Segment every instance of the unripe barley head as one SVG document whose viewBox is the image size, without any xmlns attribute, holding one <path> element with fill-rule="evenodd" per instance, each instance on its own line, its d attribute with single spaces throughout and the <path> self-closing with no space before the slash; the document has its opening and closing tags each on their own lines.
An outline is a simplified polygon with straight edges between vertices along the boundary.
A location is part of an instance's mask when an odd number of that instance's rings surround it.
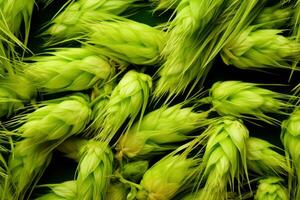
<svg viewBox="0 0 300 200">
<path fill-rule="evenodd" d="M 26 78 L 20 75 L 13 75 L 8 77 L 2 78 L 0 78 L 0 116 L 6 116 L 11 114 L 20 108 L 23 108 L 26 102 L 28 102 L 32 99 L 36 92 L 36 91 L 31 82 Z M 21 85 L 22 87 L 19 86 Z"/>
<path fill-rule="evenodd" d="M 25 123 L 20 127 L 18 129 L 22 137 L 31 139 L 38 143 L 46 141 L 54 141 L 61 142 L 65 139 L 73 135 L 80 133 L 84 129 L 90 118 L 91 112 L 87 98 L 83 95 L 75 95 L 57 99 L 45 103 L 45 106 L 39 108 L 35 111 L 24 116 Z"/>
<path fill-rule="evenodd" d="M 145 110 L 149 97 L 152 86 L 152 81 L 151 77 L 145 74 L 141 73 L 132 70 L 127 72 L 117 85 L 113 90 L 110 98 L 105 109 L 105 118 L 103 124 L 103 130 L 99 133 L 99 137 L 105 140 L 107 139 L 110 140 L 125 121 L 128 118 L 130 118 L 129 126 L 132 124 L 133 120 L 137 117 L 139 113 L 143 114 Z"/>
<path fill-rule="evenodd" d="M 12 152 L 9 162 L 10 176 L 10 182 L 14 191 L 14 199 L 23 199 L 25 194 L 27 190 L 33 182 L 39 178 L 49 163 L 52 156 L 51 151 L 49 143 L 36 144 L 29 139 L 25 139 L 16 143 L 15 147 Z"/>
<path fill-rule="evenodd" d="M 261 175 L 265 175 L 267 174 L 274 175 L 281 174 L 285 175 L 292 172 L 288 164 L 288 162 L 284 156 L 275 151 L 276 147 L 270 143 L 264 140 L 258 138 L 250 137 L 247 141 L 247 163 L 248 169 L 253 171 Z"/>
<path fill-rule="evenodd" d="M 245 117 L 248 115 L 255 118 L 265 121 L 269 123 L 274 123 L 278 122 L 277 120 L 272 118 L 267 115 L 267 113 L 271 113 L 284 114 L 283 110 L 292 106 L 286 101 L 290 96 L 272 91 L 264 88 L 260 88 L 258 84 L 239 81 L 225 81 L 223 82 L 216 82 L 210 90 L 210 99 L 213 106 L 216 111 L 221 115 L 229 115 L 239 117 Z"/>
<path fill-rule="evenodd" d="M 281 135 L 284 146 L 287 153 L 288 157 L 290 157 L 292 161 L 293 167 L 295 171 L 296 177 L 295 176 L 296 181 L 295 185 L 293 185 L 295 188 L 296 195 L 296 199 L 299 199 L 300 197 L 300 154 L 299 150 L 300 146 L 300 112 L 299 107 L 297 107 L 287 120 L 283 121 L 282 126 L 282 135 Z"/>
<path fill-rule="evenodd" d="M 289 21 L 293 14 L 293 9 L 290 7 L 283 7 L 280 2 L 279 4 L 269 7 L 265 7 L 252 23 L 254 25 L 258 25 L 260 29 L 261 28 L 267 29 L 280 28 L 286 24 Z"/>
<path fill-rule="evenodd" d="M 181 155 L 172 155 L 164 158 L 155 163 L 151 168 L 147 170 L 143 177 L 140 184 L 143 188 L 143 190 L 139 192 L 137 199 L 142 200 L 168 200 L 172 198 L 187 182 L 187 181 L 191 181 L 196 172 L 195 168 L 199 161 L 195 159 L 191 158 L 186 158 Z"/>
<path fill-rule="evenodd" d="M 127 198 L 126 199 L 128 191 L 128 190 L 124 184 L 119 182 L 115 183 L 113 183 L 109 184 L 107 191 L 106 198 L 106 200 L 126 200 Z"/>
<path fill-rule="evenodd" d="M 77 186 L 76 181 L 67 181 L 65 182 L 64 182 L 56 184 L 51 184 L 47 185 L 51 191 L 50 192 L 39 197 L 35 200 L 73 200 L 77 198 Z"/>
<path fill-rule="evenodd" d="M 97 49 L 105 55 L 109 57 L 130 63 L 134 64 L 143 65 L 152 65 L 158 63 L 160 60 L 160 54 L 164 44 L 164 32 L 157 29 L 141 23 L 121 18 L 119 19 L 109 21 L 105 21 L 89 26 L 90 30 L 90 34 L 88 34 L 89 39 L 88 43 L 95 44 Z"/>
<path fill-rule="evenodd" d="M 213 200 L 217 199 L 220 200 L 225 200 L 228 186 L 232 189 L 236 178 L 239 184 L 241 179 L 245 174 L 247 179 L 246 152 L 246 142 L 249 136 L 248 130 L 242 123 L 242 122 L 233 118 L 228 117 L 226 118 L 222 118 L 210 126 L 206 131 L 209 138 L 208 139 L 202 163 L 203 174 L 200 180 L 206 183 L 202 191 L 200 199 Z"/>
<path fill-rule="evenodd" d="M 238 37 L 232 39 L 223 49 L 221 55 L 223 60 L 227 65 L 231 64 L 239 68 L 246 69 L 273 68 L 271 67 L 287 68 L 291 68 L 287 61 L 293 61 L 299 57 L 300 53 L 300 44 L 296 41 L 279 34 L 283 31 L 275 29 L 271 29 L 253 30 L 253 27 L 249 27 L 249 28 L 240 33 Z"/>
<path fill-rule="evenodd" d="M 142 178 L 144 174 L 147 170 L 149 166 L 149 162 L 145 160 L 137 160 L 139 161 L 135 161 L 124 164 L 121 168 L 121 173 L 122 177 L 123 177 L 128 180 L 135 182 L 139 182 L 141 178 Z"/>
<path fill-rule="evenodd" d="M 107 59 L 103 56 L 86 48 L 67 48 L 63 49 L 59 49 L 50 56 L 43 56 L 31 58 L 36 62 L 28 66 L 25 71 L 25 75 L 32 81 L 39 91 L 53 93 L 53 92 L 72 91 L 77 91 L 84 90 L 88 89 L 92 87 L 96 84 L 100 84 L 104 83 L 114 76 L 114 69 L 109 63 Z"/>
<path fill-rule="evenodd" d="M 91 140 L 85 146 L 82 150 L 81 159 L 78 167 L 77 184 L 78 198 L 84 200 L 96 199 L 101 200 L 105 200 L 106 191 L 109 183 L 110 177 L 113 172 L 113 155 L 111 150 L 107 143 L 99 141 L 95 141 Z"/>
<path fill-rule="evenodd" d="M 289 197 L 287 188 L 284 187 L 282 183 L 284 181 L 280 178 L 276 177 L 266 177 L 268 178 L 264 178 L 259 181 L 258 189 L 257 190 L 254 199 L 257 200 L 287 200 L 291 199 Z"/>
<path fill-rule="evenodd" d="M 178 104 L 171 107 L 164 106 L 145 115 L 140 122 L 136 122 L 129 130 L 129 131 L 120 138 L 117 148 L 119 152 L 119 157 L 123 155 L 130 158 L 149 155 L 159 153 L 172 149 L 172 143 L 184 141 L 189 138 L 188 134 L 189 134 L 194 130 L 205 124 L 207 113 L 200 113 L 194 112 L 192 107 L 183 108 L 182 104 Z"/>
<path fill-rule="evenodd" d="M 51 34 L 54 39 L 59 40 L 70 39 L 81 35 L 86 32 L 85 26 L 86 22 L 104 20 L 107 12 L 109 14 L 117 15 L 123 12 L 137 0 L 103 0 L 99 1 L 91 0 L 81 0 L 76 2 L 72 3 L 53 20 L 50 27 L 46 32 L 47 34 Z"/>
</svg>

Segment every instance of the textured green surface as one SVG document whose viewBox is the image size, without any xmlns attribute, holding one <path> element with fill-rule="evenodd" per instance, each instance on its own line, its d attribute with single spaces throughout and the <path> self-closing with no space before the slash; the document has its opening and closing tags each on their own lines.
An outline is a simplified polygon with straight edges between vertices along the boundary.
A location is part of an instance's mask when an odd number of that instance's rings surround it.
<svg viewBox="0 0 300 200">
<path fill-rule="evenodd" d="M 204 88 L 209 89 L 215 81 L 235 80 L 241 80 L 249 82 L 253 82 L 271 84 L 284 84 L 280 86 L 268 86 L 268 88 L 278 92 L 287 93 L 298 83 L 300 73 L 296 72 L 289 83 L 288 80 L 290 74 L 288 70 L 280 70 L 282 69 L 273 70 L 272 73 L 268 73 L 253 71 L 246 71 L 230 66 L 226 66 L 219 56 L 213 66 L 204 83 Z M 51 162 L 38 184 L 53 183 L 57 183 L 73 179 L 77 164 L 77 163 L 67 158 L 63 157 L 61 153 L 54 152 L 53 158 Z M 35 9 L 32 21 L 31 32 L 29 40 L 29 48 L 35 53 L 45 52 L 45 48 L 41 45 L 47 40 L 36 36 L 41 33 L 40 31 L 42 27 L 56 12 L 64 3 L 65 1 L 56 0 L 56 2 L 45 8 Z M 265 139 L 271 143 L 280 147 L 282 147 L 280 139 L 280 127 L 272 126 L 259 121 L 260 126 L 247 121 L 245 121 L 245 124 L 249 130 L 250 136 Z M 153 14 L 152 8 L 140 6 L 135 13 L 130 15 L 129 18 L 153 26 L 155 26 L 163 22 L 166 22 L 171 15 L 171 12 Z M 60 94 L 56 95 L 47 95 L 42 98 L 46 99 L 61 96 L 64 94 Z M 34 192 L 37 194 L 42 193 L 44 189 L 38 189 Z M 153 73 L 150 68 L 148 73 Z M 279 119 L 285 118 L 280 115 Z M 180 102 L 180 98 L 176 100 Z"/>
</svg>

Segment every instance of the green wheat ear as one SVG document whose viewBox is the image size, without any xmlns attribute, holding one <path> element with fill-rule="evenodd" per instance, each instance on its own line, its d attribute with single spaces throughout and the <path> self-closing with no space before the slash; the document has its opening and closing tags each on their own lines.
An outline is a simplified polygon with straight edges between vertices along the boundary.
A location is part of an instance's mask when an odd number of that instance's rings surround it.
<svg viewBox="0 0 300 200">
<path fill-rule="evenodd" d="M 51 184 L 43 185 L 43 187 L 47 187 L 51 190 L 49 192 L 35 199 L 36 200 L 73 200 L 77 198 L 77 185 L 76 181 L 68 181 L 64 182 L 55 184 Z"/>
<path fill-rule="evenodd" d="M 258 13 L 265 3 L 265 1 L 252 0 L 250 1 L 229 1 L 213 0 L 209 1 L 185 0 L 180 2 L 176 9 L 176 17 L 171 23 L 168 33 L 166 45 L 162 53 L 166 61 L 159 70 L 159 79 L 154 94 L 158 98 L 166 94 L 172 97 L 184 92 L 191 85 L 189 92 L 201 83 L 207 74 L 211 67 L 214 59 L 228 42 L 248 26 Z"/>
<path fill-rule="evenodd" d="M 159 70 L 160 79 L 158 81 L 157 87 L 155 91 L 157 97 L 169 92 L 173 95 L 182 92 L 193 79 L 195 79 L 200 70 L 199 67 L 199 59 L 194 58 L 194 55 L 198 48 L 197 43 L 197 39 L 194 34 L 195 33 L 201 34 L 208 24 L 214 20 L 219 13 L 224 1 L 220 0 L 201 1 L 191 0 L 182 0 L 176 7 L 176 16 L 170 25 L 168 32 L 166 44 L 162 52 L 162 55 L 166 60 Z"/>
<path fill-rule="evenodd" d="M 36 94 L 36 90 L 31 81 L 21 75 L 17 74 L 15 75 L 11 75 L 7 77 L 1 77 L 0 80 L 0 115 L 1 117 L 5 116 L 9 116 L 16 112 L 17 110 L 25 107 L 25 104 L 29 102 Z M 19 86 L 22 85 L 22 87 Z"/>
<path fill-rule="evenodd" d="M 296 42 L 299 43 L 300 41 L 300 1 L 298 0 L 296 0 L 294 3 L 293 7 L 294 11 L 291 22 L 290 26 L 292 27 L 292 34 L 294 37 Z M 289 79 L 290 81 L 292 77 L 294 72 L 297 68 L 299 61 L 298 57 L 294 62 L 292 66 L 292 69 Z"/>
<path fill-rule="evenodd" d="M 244 177 L 248 181 L 248 176 L 246 160 L 246 142 L 249 136 L 248 130 L 241 121 L 230 117 L 224 117 L 213 123 L 204 133 L 208 138 L 201 166 L 201 172 L 200 179 L 195 188 L 199 188 L 200 184 L 204 184 L 201 194 L 200 199 L 213 200 L 217 199 L 221 200 L 225 200 L 228 188 L 234 192 L 234 188 L 235 180 L 237 180 L 239 186 Z"/>
<path fill-rule="evenodd" d="M 53 20 L 49 22 L 48 26 L 51 26 L 43 33 L 52 35 L 48 44 L 49 45 L 61 41 L 66 41 L 75 38 L 79 37 L 85 33 L 86 33 L 86 29 L 84 25 L 88 22 L 92 22 L 99 21 L 107 19 L 106 15 L 109 14 L 114 15 L 118 15 L 122 13 L 133 5 L 137 0 L 104 0 L 100 1 L 88 0 L 79 0 L 68 5 L 65 10 L 61 11 Z"/>
<path fill-rule="evenodd" d="M 76 91 L 85 90 L 91 88 L 97 84 L 102 84 L 110 80 L 115 74 L 115 68 L 110 64 L 108 59 L 100 54 L 85 47 L 80 48 L 61 48 L 50 54 L 50 56 L 41 56 L 30 58 L 35 62 L 29 65 L 25 70 L 25 76 L 32 81 L 35 87 L 42 92 L 53 93 L 67 91 Z"/>
<path fill-rule="evenodd" d="M 167 200 L 171 199 L 177 193 L 190 181 L 195 177 L 196 169 L 199 163 L 199 159 L 188 158 L 183 155 L 168 155 L 157 162 L 149 169 L 145 173 L 140 183 L 141 187 L 137 195 L 138 200 L 152 199 L 161 200 Z"/>
<path fill-rule="evenodd" d="M 119 17 L 111 16 L 111 20 L 104 21 L 94 24 L 96 23 L 87 24 L 87 28 L 89 29 L 89 33 L 87 35 L 88 39 L 88 43 L 95 45 L 95 50 L 101 52 L 105 55 L 114 59 L 115 60 L 119 60 L 138 65 L 151 65 L 159 63 L 161 59 L 160 54 L 163 48 L 165 41 L 165 33 L 162 31 L 148 25 L 137 22 L 123 18 Z"/>
<path fill-rule="evenodd" d="M 125 200 L 127 199 L 127 195 L 129 191 L 123 183 L 118 182 L 116 183 L 112 183 L 108 185 L 106 196 L 106 200 Z"/>
<path fill-rule="evenodd" d="M 273 6 L 263 8 L 261 12 L 255 19 L 252 23 L 253 25 L 257 25 L 260 29 L 277 29 L 282 27 L 288 23 L 288 22 L 292 17 L 294 13 L 294 11 L 292 7 L 290 6 L 282 5 L 282 3 L 279 3 Z"/>
<path fill-rule="evenodd" d="M 149 162 L 145 160 L 137 160 L 139 161 L 135 161 L 124 164 L 121 168 L 120 172 L 123 178 L 124 178 L 131 181 L 135 182 L 139 182 L 143 176 L 144 174 L 147 170 L 149 166 Z"/>
<path fill-rule="evenodd" d="M 31 184 L 36 182 L 40 177 L 45 169 L 48 165 L 51 160 L 52 155 L 51 150 L 48 143 L 43 143 L 37 144 L 29 139 L 25 139 L 16 143 L 9 160 L 9 168 L 10 172 L 9 181 L 12 186 L 13 192 L 13 199 L 17 200 L 18 199 L 24 199 L 26 191 L 30 188 Z"/>
<path fill-rule="evenodd" d="M 9 160 L 9 168 L 11 171 L 11 183 L 15 191 L 16 199 L 20 199 L 24 198 L 24 195 L 33 182 L 38 180 L 49 163 L 51 158 L 52 150 L 69 137 L 78 134 L 83 131 L 90 118 L 91 111 L 89 107 L 89 103 L 87 97 L 84 95 L 77 94 L 77 95 L 68 96 L 58 99 L 48 101 L 31 113 L 22 116 L 16 120 L 22 124 L 16 131 L 22 139 L 16 143 Z"/>
<path fill-rule="evenodd" d="M 287 188 L 286 189 L 283 185 L 283 181 L 281 178 L 275 177 L 267 177 L 260 180 L 259 181 L 258 189 L 257 190 L 254 199 L 257 200 L 288 200 L 290 199 L 289 196 Z"/>
<path fill-rule="evenodd" d="M 56 150 L 60 151 L 60 152 L 64 153 L 64 156 L 68 158 L 72 159 L 78 162 L 79 162 L 80 158 L 80 153 L 87 143 L 88 141 L 89 140 L 77 137 L 71 137 L 66 140 L 58 146 L 57 145 Z"/>
<path fill-rule="evenodd" d="M 7 145 L 13 145 L 13 141 L 11 139 L 8 135 L 4 133 L 0 133 L 0 199 L 3 200 L 12 200 L 13 198 L 13 196 L 9 182 L 10 175 L 9 171 L 8 164 L 6 157 L 7 153 L 11 152 L 9 151 L 11 150 L 7 148 Z"/>
<path fill-rule="evenodd" d="M 1 76 L 5 76 L 7 74 L 11 75 L 15 73 L 20 68 L 16 63 L 22 56 L 17 53 L 16 48 L 18 48 L 24 52 L 26 51 L 31 52 L 26 46 L 28 41 L 31 20 L 31 16 L 33 9 L 35 1 L 33 0 L 5 0 L 0 2 L 0 35 L 1 39 L 0 44 L 0 60 L 1 64 L 0 71 Z M 24 33 L 24 38 L 21 38 L 21 33 Z M 21 29 L 24 27 L 24 30 Z"/>
<path fill-rule="evenodd" d="M 282 122 L 282 133 L 281 138 L 285 148 L 287 156 L 292 159 L 292 165 L 295 172 L 296 177 L 288 177 L 290 178 L 290 182 L 292 182 L 292 192 L 291 196 L 295 195 L 295 199 L 299 199 L 300 197 L 300 184 L 299 186 L 300 180 L 300 154 L 298 150 L 296 149 L 299 149 L 300 139 L 300 111 L 298 106 L 294 111 L 289 117 L 288 119 Z"/>
<path fill-rule="evenodd" d="M 17 35 L 21 32 L 20 29 L 21 23 L 24 22 L 25 28 L 25 32 L 26 36 L 25 37 L 25 41 L 27 40 L 29 32 L 31 16 L 34 5 L 34 0 L 15 0 L 13 1 L 6 1 L 0 2 L 0 6 L 5 22 L 8 26 L 12 33 L 13 33 Z"/>
<path fill-rule="evenodd" d="M 243 82 L 241 81 L 225 81 L 223 82 L 216 82 L 211 88 L 209 92 L 210 94 L 209 100 L 216 111 L 221 115 L 229 115 L 242 118 L 258 119 L 266 122 L 272 124 L 278 124 L 279 121 L 267 115 L 267 113 L 288 114 L 284 111 L 295 106 L 288 103 L 289 95 L 283 94 L 259 87 L 259 84 Z"/>
<path fill-rule="evenodd" d="M 207 120 L 208 112 L 200 112 L 200 113 L 193 111 L 193 107 L 184 107 L 181 103 L 170 107 L 164 106 L 147 114 L 139 121 L 134 124 L 125 134 L 121 136 L 117 145 L 118 155 L 119 160 L 124 156 L 130 158 L 143 157 L 147 157 L 152 155 L 161 154 L 169 150 L 176 148 L 175 142 L 184 142 L 192 137 L 188 135 L 194 130 L 207 124 L 211 120 Z"/>
<path fill-rule="evenodd" d="M 268 175 L 266 174 L 273 175 L 281 174 L 284 175 L 291 174 L 292 170 L 288 164 L 288 162 L 284 156 L 276 152 L 276 148 L 279 149 L 279 148 L 264 140 L 258 138 L 250 137 L 247 141 L 247 163 L 248 169 L 253 171 L 259 174 L 260 175 Z"/>
<path fill-rule="evenodd" d="M 33 112 L 26 115 L 21 119 L 25 121 L 25 123 L 17 129 L 17 130 L 23 138 L 27 138 L 36 142 L 37 143 L 52 141 L 61 142 L 65 139 L 71 136 L 79 133 L 83 131 L 90 119 L 91 113 L 88 100 L 85 95 L 78 94 L 78 95 L 67 96 L 62 98 L 49 101 L 50 102 L 45 102 L 45 106 L 39 108 Z"/>
<path fill-rule="evenodd" d="M 25 51 L 28 40 L 30 28 L 31 18 L 32 13 L 34 6 L 35 0 L 13 0 L 15 1 L 10 0 L 6 1 L 5 0 L 0 2 L 0 8 L 1 12 L 0 17 L 0 28 L 1 42 L 0 46 L 1 51 L 0 55 L 8 58 L 15 55 L 15 45 L 17 45 Z M 24 23 L 24 29 L 25 37 L 19 40 L 18 37 L 19 37 L 22 31 L 20 26 Z M 1 58 L 2 62 L 4 60 Z M 24 40 L 22 42 L 20 40 Z"/>
<path fill-rule="evenodd" d="M 113 90 L 109 100 L 105 107 L 104 118 L 102 129 L 96 137 L 98 139 L 110 141 L 112 138 L 123 124 L 128 117 L 131 121 L 127 124 L 129 128 L 140 113 L 141 117 L 144 114 L 149 98 L 152 86 L 152 78 L 144 73 L 139 73 L 135 71 L 131 70 L 125 74 L 117 85 Z"/>
<path fill-rule="evenodd" d="M 113 155 L 111 150 L 107 143 L 99 141 L 95 141 L 91 140 L 85 146 L 82 150 L 81 154 L 81 158 L 78 166 L 77 183 L 78 199 L 94 199 L 105 200 L 106 193 L 110 178 L 113 172 Z"/>
<path fill-rule="evenodd" d="M 232 39 L 223 49 L 221 53 L 222 58 L 224 62 L 228 65 L 233 65 L 236 67 L 244 69 L 256 69 L 279 68 L 285 68 L 290 69 L 293 67 L 289 63 L 296 60 L 300 54 L 300 44 L 294 40 L 281 35 L 282 30 L 276 29 L 261 29 L 255 30 L 253 26 L 245 30 L 240 33 L 240 35 Z"/>
</svg>

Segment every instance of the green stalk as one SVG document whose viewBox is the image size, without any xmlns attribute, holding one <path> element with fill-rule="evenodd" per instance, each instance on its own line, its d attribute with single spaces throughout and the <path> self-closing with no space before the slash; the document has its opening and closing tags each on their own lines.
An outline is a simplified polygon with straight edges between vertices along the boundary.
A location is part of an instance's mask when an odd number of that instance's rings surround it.
<svg viewBox="0 0 300 200">
<path fill-rule="evenodd" d="M 201 188 L 199 191 L 187 194 L 188 195 L 183 196 L 181 200 L 202 200 L 202 196 L 204 192 Z M 236 200 L 241 199 L 236 197 L 238 196 L 234 193 L 228 192 L 225 194 L 226 200 Z"/>
</svg>

